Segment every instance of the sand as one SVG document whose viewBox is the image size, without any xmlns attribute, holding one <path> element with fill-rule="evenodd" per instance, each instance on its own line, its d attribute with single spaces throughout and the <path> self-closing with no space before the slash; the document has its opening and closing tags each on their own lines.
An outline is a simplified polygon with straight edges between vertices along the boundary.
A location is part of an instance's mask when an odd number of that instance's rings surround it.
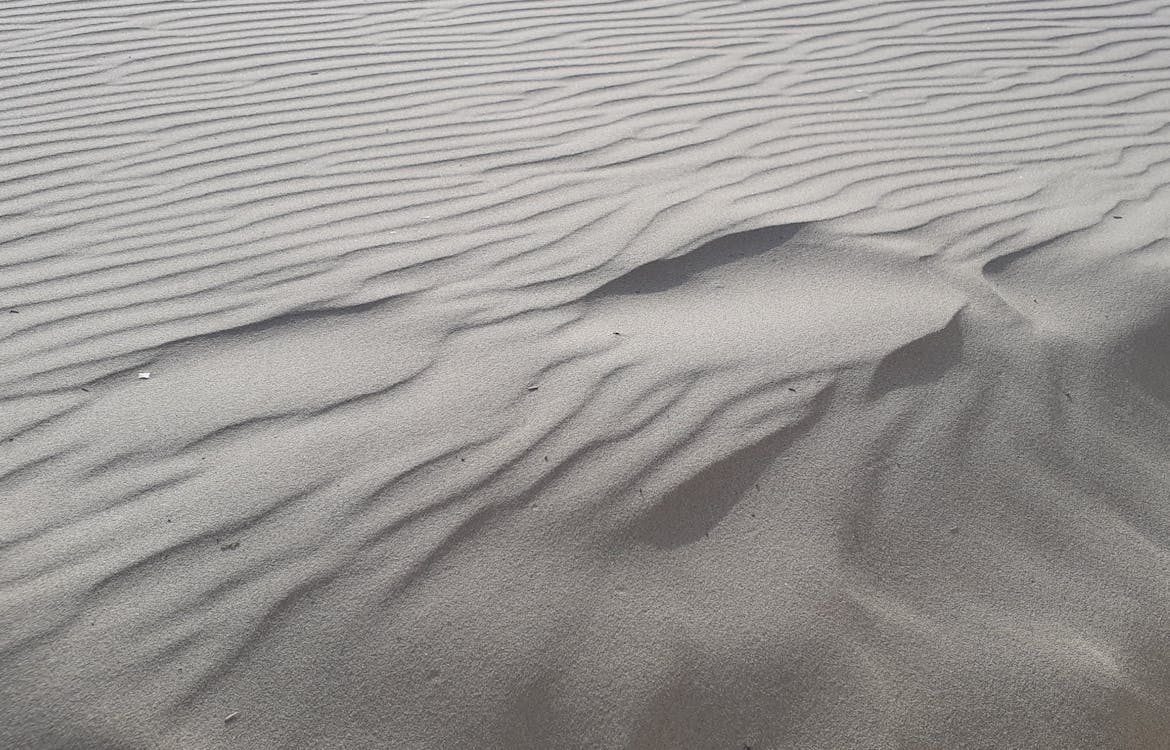
<svg viewBox="0 0 1170 750">
<path fill-rule="evenodd" d="M 476 2 L 472 0 L 3 0 L 0 20 L 0 747 L 15 750 L 265 748 L 587 748 L 1143 750 L 1170 747 L 1170 8 L 1152 0 L 652 0 Z"/>
</svg>

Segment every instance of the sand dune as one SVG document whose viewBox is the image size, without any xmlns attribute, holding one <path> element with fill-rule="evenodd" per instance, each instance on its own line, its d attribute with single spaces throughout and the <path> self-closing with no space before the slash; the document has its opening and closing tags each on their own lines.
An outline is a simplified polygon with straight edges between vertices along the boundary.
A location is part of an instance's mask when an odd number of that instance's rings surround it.
<svg viewBox="0 0 1170 750">
<path fill-rule="evenodd" d="M 904 748 L 1170 749 L 1170 5 L 1152 0 L 771 1 L 4 0 L 0 11 L 0 699 L 0 748 Z"/>
</svg>

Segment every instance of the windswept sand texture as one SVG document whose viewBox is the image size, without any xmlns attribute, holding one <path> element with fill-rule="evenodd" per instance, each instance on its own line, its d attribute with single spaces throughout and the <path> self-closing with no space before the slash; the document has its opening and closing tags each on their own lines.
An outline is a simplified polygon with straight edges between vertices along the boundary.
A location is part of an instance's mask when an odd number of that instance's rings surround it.
<svg viewBox="0 0 1170 750">
<path fill-rule="evenodd" d="M 0 746 L 5 749 L 430 748 L 1139 749 L 1170 747 L 1170 2 L 1061 0 L 508 2 L 316 0 L 4 0 L 0 5 Z"/>
</svg>

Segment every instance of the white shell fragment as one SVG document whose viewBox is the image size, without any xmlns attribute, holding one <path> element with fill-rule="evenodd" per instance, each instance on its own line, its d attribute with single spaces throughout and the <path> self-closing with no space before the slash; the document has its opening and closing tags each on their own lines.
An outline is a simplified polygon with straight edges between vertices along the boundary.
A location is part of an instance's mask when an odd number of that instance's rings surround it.
<svg viewBox="0 0 1170 750">
<path fill-rule="evenodd" d="M 148 379 L 151 377 L 151 373 L 149 371 L 145 371 L 143 372 L 139 372 L 138 374 L 138 378 L 141 379 Z"/>
</svg>

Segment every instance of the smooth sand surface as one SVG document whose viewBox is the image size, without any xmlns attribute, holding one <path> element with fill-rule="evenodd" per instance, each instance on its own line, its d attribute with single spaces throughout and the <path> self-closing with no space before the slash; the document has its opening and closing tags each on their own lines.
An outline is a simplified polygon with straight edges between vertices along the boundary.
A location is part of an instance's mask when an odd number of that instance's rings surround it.
<svg viewBox="0 0 1170 750">
<path fill-rule="evenodd" d="M 596 2 L 428 0 L 2 0 L 0 25 L 0 749 L 574 749 L 1170 749 L 1170 4 L 1159 0 L 609 0 Z"/>
</svg>

